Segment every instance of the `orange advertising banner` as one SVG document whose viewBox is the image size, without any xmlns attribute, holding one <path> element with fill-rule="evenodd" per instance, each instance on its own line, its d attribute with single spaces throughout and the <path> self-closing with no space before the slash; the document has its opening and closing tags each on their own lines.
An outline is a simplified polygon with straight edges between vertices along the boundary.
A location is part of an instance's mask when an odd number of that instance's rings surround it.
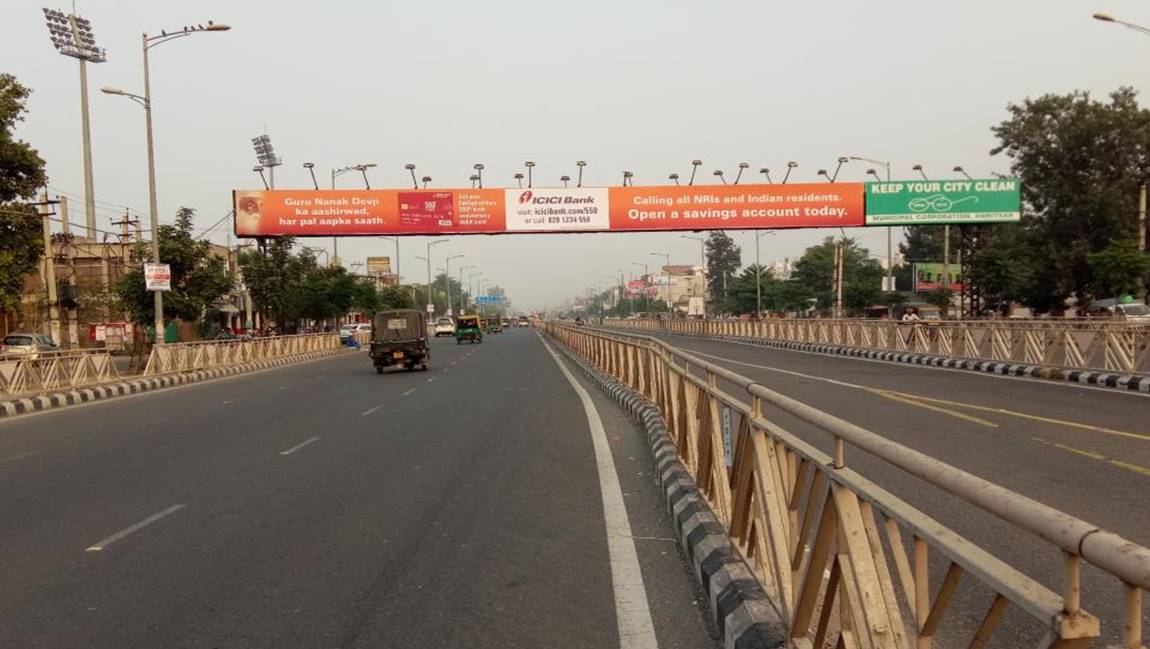
<svg viewBox="0 0 1150 649">
<path fill-rule="evenodd" d="M 236 235 L 243 237 L 284 236 L 342 236 L 593 232 L 600 231 L 850 227 L 864 226 L 864 186 L 860 183 L 821 184 L 554 188 L 501 189 L 321 190 L 234 190 Z"/>
<path fill-rule="evenodd" d="M 778 184 L 701 186 L 613 187 L 609 189 L 610 227 L 612 231 L 637 230 L 675 230 L 846 227 L 862 226 L 864 222 L 864 186 L 860 183 Z"/>
</svg>

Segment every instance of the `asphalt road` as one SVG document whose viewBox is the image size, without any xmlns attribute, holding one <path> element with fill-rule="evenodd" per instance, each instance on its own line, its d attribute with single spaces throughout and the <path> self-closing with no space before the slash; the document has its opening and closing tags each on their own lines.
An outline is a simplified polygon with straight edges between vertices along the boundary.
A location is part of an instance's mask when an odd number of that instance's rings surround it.
<svg viewBox="0 0 1150 649">
<path fill-rule="evenodd" d="M 670 344 L 753 379 L 765 386 L 1133 540 L 1150 547 L 1150 398 L 1144 395 L 1040 381 L 799 352 L 680 336 L 660 335 Z M 1062 587 L 1062 557 L 1048 545 L 876 459 L 847 448 L 847 463 L 868 477 L 1059 593 Z M 1119 646 L 1121 590 L 1115 580 L 1088 569 L 1084 579 L 1083 607 L 1103 617 L 1105 636 L 1100 646 Z M 830 437 L 797 419 L 768 409 L 768 416 L 830 453 L 833 447 Z M 983 614 L 988 603 L 984 594 L 968 595 L 966 615 Z M 1014 637 L 1018 643 L 1025 637 L 1015 619 Z M 725 388 L 746 401 L 748 396 L 729 385 Z M 940 578 L 945 565 L 933 571 Z M 1149 610 L 1143 627 L 1150 628 Z"/>
<path fill-rule="evenodd" d="M 654 480 L 645 441 L 622 411 L 591 389 L 626 508 L 621 529 L 606 510 L 588 416 L 578 396 L 534 331 L 518 328 L 471 346 L 436 340 L 429 371 L 375 374 L 363 352 L 207 383 L 12 419 L 0 424 L 0 647 L 243 647 L 619 647 L 618 588 L 644 590 L 657 645 L 664 648 L 713 646 L 698 591 L 679 553 Z M 609 532 L 637 559 L 639 583 L 620 583 L 609 560 Z"/>
</svg>

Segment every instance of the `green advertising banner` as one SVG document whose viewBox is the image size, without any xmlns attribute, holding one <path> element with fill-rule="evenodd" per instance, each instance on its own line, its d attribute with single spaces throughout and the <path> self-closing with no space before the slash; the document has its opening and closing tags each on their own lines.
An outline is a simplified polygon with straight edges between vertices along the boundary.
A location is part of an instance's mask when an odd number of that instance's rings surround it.
<svg viewBox="0 0 1150 649">
<path fill-rule="evenodd" d="M 962 179 L 964 180 L 871 182 L 866 184 L 865 223 L 870 226 L 1015 222 L 1020 221 L 1020 182 L 1016 179 Z"/>
</svg>

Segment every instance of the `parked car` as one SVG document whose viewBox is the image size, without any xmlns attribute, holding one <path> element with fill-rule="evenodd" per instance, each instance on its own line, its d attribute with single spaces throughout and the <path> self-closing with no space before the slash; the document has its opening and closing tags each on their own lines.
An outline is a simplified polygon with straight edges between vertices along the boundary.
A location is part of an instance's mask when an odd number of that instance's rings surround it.
<svg viewBox="0 0 1150 649">
<path fill-rule="evenodd" d="M 31 333 L 12 333 L 5 337 L 0 345 L 0 356 L 18 356 L 35 360 L 42 353 L 59 351 L 59 347 L 55 344 L 49 336 Z"/>
<path fill-rule="evenodd" d="M 456 332 L 456 327 L 454 322 L 451 318 L 445 317 L 441 317 L 436 322 L 434 333 L 436 337 L 445 336 L 455 336 Z"/>
</svg>

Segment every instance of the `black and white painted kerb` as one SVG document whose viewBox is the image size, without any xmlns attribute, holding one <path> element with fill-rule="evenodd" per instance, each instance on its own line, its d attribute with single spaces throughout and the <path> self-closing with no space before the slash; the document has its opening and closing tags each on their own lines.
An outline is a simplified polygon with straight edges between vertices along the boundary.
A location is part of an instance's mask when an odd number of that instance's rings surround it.
<svg viewBox="0 0 1150 649">
<path fill-rule="evenodd" d="M 30 413 L 133 394 L 146 392 L 290 364 L 322 358 L 347 352 L 343 348 L 336 350 L 328 350 L 266 360 L 254 361 L 246 364 L 201 370 L 185 373 L 133 379 L 83 388 L 29 397 L 0 401 L 0 419 Z"/>
<path fill-rule="evenodd" d="M 711 613 L 725 647 L 732 649 L 770 649 L 786 646 L 785 626 L 754 574 L 732 543 L 723 526 L 699 493 L 693 479 L 679 460 L 673 443 L 667 434 L 664 420 L 654 405 L 638 393 L 588 364 L 576 354 L 559 344 L 559 349 L 603 391 L 617 401 L 640 423 L 647 434 L 656 471 L 683 550 L 692 563 L 693 573 L 700 581 L 709 595 Z"/>
<path fill-rule="evenodd" d="M 670 335 L 718 340 L 793 351 L 850 357 L 995 374 L 1067 382 L 1139 392 L 1150 393 L 1150 376 L 1134 375 L 1083 370 L 1067 370 L 1036 365 L 958 358 L 918 353 L 872 350 L 840 345 L 775 340 L 754 337 L 689 334 L 675 334 Z"/>
</svg>

